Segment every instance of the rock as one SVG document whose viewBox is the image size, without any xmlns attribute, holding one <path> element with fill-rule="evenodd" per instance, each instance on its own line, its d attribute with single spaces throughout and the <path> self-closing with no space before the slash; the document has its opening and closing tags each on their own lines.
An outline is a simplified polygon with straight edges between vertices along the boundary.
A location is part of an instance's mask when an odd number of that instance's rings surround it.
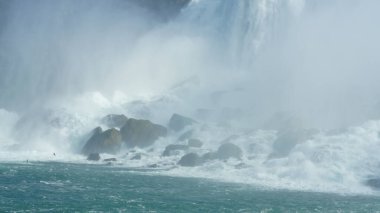
<svg viewBox="0 0 380 213">
<path fill-rule="evenodd" d="M 162 155 L 165 156 L 169 156 L 174 155 L 177 150 L 177 152 L 180 151 L 184 151 L 188 150 L 188 146 L 184 145 L 174 144 L 170 144 L 172 145 L 168 145 L 165 149 Z"/>
<path fill-rule="evenodd" d="M 100 154 L 98 153 L 90 153 L 87 158 L 87 160 L 92 161 L 99 161 L 100 159 Z"/>
<path fill-rule="evenodd" d="M 135 156 L 130 159 L 132 160 L 141 160 L 142 156 L 141 154 L 136 154 Z"/>
<path fill-rule="evenodd" d="M 118 160 L 115 158 L 108 158 L 103 160 L 105 162 L 114 162 Z"/>
<path fill-rule="evenodd" d="M 84 147 L 83 146 L 82 152 L 83 154 L 96 153 L 105 153 L 114 154 L 118 152 L 121 146 L 121 135 L 119 131 L 113 128 L 103 132 L 100 131 L 102 130 L 97 128 L 95 131 L 93 136 L 89 139 Z"/>
<path fill-rule="evenodd" d="M 205 154 L 202 156 L 203 161 L 207 161 L 217 159 L 216 154 L 215 152 L 209 152 Z"/>
<path fill-rule="evenodd" d="M 116 128 L 114 127 L 121 128 L 123 126 L 124 126 L 128 119 L 125 115 L 121 114 L 119 115 L 115 114 L 111 114 L 106 116 L 101 120 L 103 124 L 107 125 L 110 128 Z"/>
<path fill-rule="evenodd" d="M 230 158 L 240 159 L 242 156 L 242 150 L 237 146 L 231 143 L 224 143 L 226 144 L 222 144 L 218 149 L 216 153 L 215 153 L 217 158 L 221 160 L 226 160 Z"/>
<path fill-rule="evenodd" d="M 152 164 L 147 166 L 150 168 L 158 168 L 160 166 L 157 164 Z"/>
<path fill-rule="evenodd" d="M 184 133 L 179 137 L 178 138 L 178 139 L 176 140 L 181 141 L 187 140 L 191 138 L 193 134 L 193 130 L 188 130 L 190 131 L 187 131 Z"/>
<path fill-rule="evenodd" d="M 179 160 L 178 165 L 186 167 L 192 167 L 201 165 L 202 163 L 203 162 L 201 157 L 199 157 L 199 155 L 195 153 L 189 153 L 184 156 Z"/>
<path fill-rule="evenodd" d="M 310 139 L 311 139 L 313 135 L 314 135 L 319 131 L 312 129 L 290 129 L 288 130 L 279 132 L 278 135 L 277 139 L 274 141 L 273 146 L 273 151 L 269 156 L 270 159 L 275 158 L 279 158 L 287 156 L 296 145 L 305 142 Z"/>
<path fill-rule="evenodd" d="M 167 134 L 167 129 L 164 127 L 160 125 L 151 123 L 150 121 L 146 120 L 140 120 L 134 119 L 130 118 L 132 119 L 128 119 L 127 123 L 121 128 L 121 133 L 122 139 L 127 146 L 130 147 L 137 147 L 135 146 L 142 148 L 152 145 L 157 139 L 161 137 L 165 137 Z"/>
<path fill-rule="evenodd" d="M 367 185 L 375 189 L 380 189 L 380 178 L 371 178 L 373 179 L 369 179 L 366 181 L 366 185 Z"/>
<path fill-rule="evenodd" d="M 197 139 L 190 139 L 188 142 L 188 146 L 191 147 L 199 148 L 203 146 L 203 142 Z"/>
<path fill-rule="evenodd" d="M 180 114 L 173 114 L 171 118 L 170 117 L 169 125 L 168 125 L 171 130 L 177 131 L 177 132 L 182 130 L 187 126 L 194 124 L 196 122 L 193 119 L 179 115 Z"/>
</svg>

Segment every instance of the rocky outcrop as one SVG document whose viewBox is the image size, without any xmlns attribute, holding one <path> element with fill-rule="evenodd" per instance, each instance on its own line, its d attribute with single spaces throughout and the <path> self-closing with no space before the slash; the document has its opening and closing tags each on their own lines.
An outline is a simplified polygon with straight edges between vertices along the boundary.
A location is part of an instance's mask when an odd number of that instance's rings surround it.
<svg viewBox="0 0 380 213">
<path fill-rule="evenodd" d="M 90 153 L 87 158 L 87 160 L 92 161 L 99 161 L 100 159 L 100 154 L 98 153 Z"/>
<path fill-rule="evenodd" d="M 210 152 L 203 155 L 202 158 L 205 161 L 218 159 L 219 160 L 227 160 L 231 158 L 237 159 L 241 159 L 243 153 L 241 149 L 238 146 L 231 143 L 225 143 L 220 146 L 216 152 Z"/>
<path fill-rule="evenodd" d="M 111 114 L 106 116 L 101 120 L 103 124 L 107 125 L 110 128 L 120 128 L 125 125 L 128 119 L 125 115 L 121 114 L 119 115 L 115 114 Z"/>
<path fill-rule="evenodd" d="M 120 149 L 122 141 L 121 139 L 121 135 L 119 131 L 113 128 L 105 131 L 103 133 L 100 127 L 98 127 L 93 131 L 94 135 L 89 139 L 84 147 L 83 146 L 82 152 L 83 154 L 96 153 L 106 153 L 113 154 L 117 153 Z"/>
<path fill-rule="evenodd" d="M 168 126 L 171 130 L 176 131 L 178 131 L 177 132 L 182 130 L 187 126 L 194 124 L 196 122 L 192 119 L 178 114 L 173 114 L 171 118 L 170 119 Z"/>
<path fill-rule="evenodd" d="M 169 156 L 174 155 L 179 151 L 187 151 L 189 147 L 185 145 L 173 144 L 169 145 L 165 148 L 165 149 L 162 155 L 165 156 Z"/>
<path fill-rule="evenodd" d="M 190 147 L 199 148 L 203 146 L 203 142 L 198 139 L 192 139 L 188 140 L 188 146 Z"/>
<path fill-rule="evenodd" d="M 202 159 L 198 154 L 194 153 L 189 153 L 184 156 L 178 161 L 178 165 L 186 167 L 193 167 L 201 165 L 203 161 L 202 160 Z"/>
<path fill-rule="evenodd" d="M 242 157 L 242 153 L 243 153 L 241 149 L 236 145 L 231 143 L 224 143 L 226 144 L 222 144 L 218 149 L 216 153 L 216 158 L 217 158 L 221 160 L 226 160 L 230 158 L 240 159 Z"/>
<path fill-rule="evenodd" d="M 152 145 L 157 139 L 161 137 L 165 137 L 167 134 L 167 129 L 161 125 L 155 124 L 147 120 L 139 120 L 130 118 L 126 123 L 120 130 L 123 142 L 129 147 L 138 147 L 143 148 Z"/>
</svg>

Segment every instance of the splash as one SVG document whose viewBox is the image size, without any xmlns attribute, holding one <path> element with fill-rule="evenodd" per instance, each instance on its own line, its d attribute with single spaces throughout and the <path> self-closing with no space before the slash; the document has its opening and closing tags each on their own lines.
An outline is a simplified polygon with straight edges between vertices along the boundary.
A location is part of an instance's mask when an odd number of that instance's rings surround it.
<svg viewBox="0 0 380 213">
<path fill-rule="evenodd" d="M 130 117 L 143 118 L 165 125 L 172 113 L 183 113 L 201 121 L 195 133 L 205 144 L 202 153 L 217 149 L 222 141 L 234 135 L 232 142 L 239 145 L 244 151 L 243 161 L 212 162 L 197 168 L 173 168 L 179 157 L 162 158 L 161 154 L 166 145 L 174 143 L 179 135 L 173 134 L 159 141 L 150 149 L 132 150 L 119 156 L 124 166 L 145 167 L 154 164 L 169 169 L 161 174 L 170 175 L 205 177 L 278 188 L 356 193 L 373 193 L 363 182 L 369 177 L 378 176 L 380 159 L 375 151 L 379 149 L 379 96 L 377 51 L 379 47 L 378 39 L 380 32 L 375 22 L 379 17 L 374 8 L 380 4 L 374 0 L 363 1 L 263 0 L 194 0 L 168 21 L 157 20 L 149 11 L 130 1 L 63 1 L 58 3 L 45 0 L 27 2 L 15 0 L 0 8 L 7 15 L 0 27 L 0 63 L 3 68 L 0 72 L 0 133 L 1 161 L 16 160 L 53 160 L 83 162 L 83 157 L 77 154 L 94 126 L 102 126 L 101 117 L 111 113 L 123 113 Z M 145 154 L 141 161 L 129 161 L 135 151 Z"/>
</svg>

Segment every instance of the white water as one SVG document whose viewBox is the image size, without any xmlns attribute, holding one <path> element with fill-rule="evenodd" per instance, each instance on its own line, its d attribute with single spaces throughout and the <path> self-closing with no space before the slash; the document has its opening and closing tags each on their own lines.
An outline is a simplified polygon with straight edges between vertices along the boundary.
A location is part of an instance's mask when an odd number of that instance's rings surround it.
<svg viewBox="0 0 380 213">
<path fill-rule="evenodd" d="M 108 113 L 123 113 L 130 117 L 144 118 L 165 125 L 173 112 L 191 116 L 200 121 L 195 135 L 205 143 L 203 150 L 193 150 L 202 153 L 216 149 L 223 140 L 233 135 L 239 135 L 232 141 L 244 150 L 243 168 L 235 168 L 241 161 L 211 162 L 196 168 L 179 168 L 174 166 L 180 156 L 164 158 L 160 156 L 166 145 L 174 143 L 179 135 L 173 133 L 167 138 L 157 141 L 153 149 L 133 150 L 144 154 L 141 161 L 128 160 L 135 154 L 130 151 L 119 155 L 121 166 L 140 167 L 156 164 L 161 168 L 171 168 L 166 171 L 157 170 L 157 174 L 204 177 L 227 181 L 255 184 L 266 187 L 344 193 L 373 193 L 363 182 L 369 177 L 379 177 L 380 124 L 378 104 L 380 99 L 376 91 L 379 91 L 376 54 L 380 46 L 377 38 L 380 33 L 376 27 L 376 1 L 341 1 L 263 0 L 240 1 L 228 0 L 193 0 L 180 16 L 168 23 L 152 23 L 148 13 L 141 14 L 141 8 L 123 8 L 113 6 L 120 1 L 75 4 L 69 1 L 56 5 L 43 0 L 33 5 L 14 0 L 11 18 L 1 37 L 0 45 L 8 50 L 0 52 L 7 69 L 1 72 L 0 88 L 3 92 L 0 98 L 0 114 L 0 161 L 21 161 L 30 160 L 84 162 L 84 157 L 77 154 L 91 129 L 101 124 L 100 119 Z M 288 128 L 296 130 L 314 128 L 319 129 L 307 139 L 299 141 L 283 158 L 270 158 L 276 148 L 274 144 L 281 131 Z M 40 11 L 38 16 L 31 12 L 31 8 Z M 26 26 L 31 26 L 33 33 L 27 32 Z M 51 11 L 61 11 L 52 16 Z M 204 108 L 208 116 L 201 113 Z"/>
</svg>

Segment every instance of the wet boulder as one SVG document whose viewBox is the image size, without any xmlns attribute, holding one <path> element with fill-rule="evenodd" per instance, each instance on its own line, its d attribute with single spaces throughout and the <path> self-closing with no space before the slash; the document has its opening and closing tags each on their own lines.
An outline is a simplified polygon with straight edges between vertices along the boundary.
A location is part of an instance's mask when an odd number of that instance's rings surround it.
<svg viewBox="0 0 380 213">
<path fill-rule="evenodd" d="M 158 139 L 167 135 L 167 129 L 161 125 L 155 124 L 147 120 L 140 120 L 130 118 L 126 123 L 121 129 L 121 134 L 123 142 L 129 147 L 138 147 L 142 148 L 147 147 L 151 145 Z"/>
<path fill-rule="evenodd" d="M 106 153 L 113 154 L 117 153 L 120 149 L 122 140 L 121 139 L 121 135 L 119 131 L 113 128 L 103 132 L 98 128 L 94 130 L 94 134 L 87 142 L 83 148 L 82 151 L 83 154 L 96 153 Z"/>
<path fill-rule="evenodd" d="M 128 119 L 125 115 L 121 114 L 120 115 L 116 114 L 110 114 L 106 116 L 101 120 L 103 124 L 107 125 L 110 128 L 122 128 L 120 127 L 124 126 Z"/>
<path fill-rule="evenodd" d="M 170 119 L 168 126 L 170 129 L 177 132 L 182 130 L 187 126 L 189 126 L 195 123 L 196 122 L 192 119 L 178 114 L 173 114 L 171 118 Z"/>
<path fill-rule="evenodd" d="M 141 160 L 142 156 L 139 152 L 138 154 L 137 154 L 130 159 L 132 160 Z"/>
<path fill-rule="evenodd" d="M 203 142 L 198 139 L 192 139 L 188 140 L 188 146 L 190 147 L 199 148 L 203 146 Z"/>
<path fill-rule="evenodd" d="M 215 152 L 207 152 L 209 153 L 205 153 L 202 157 L 203 161 L 206 161 L 213 160 L 217 159 L 217 156 Z"/>
<path fill-rule="evenodd" d="M 105 162 L 115 162 L 118 160 L 115 158 L 108 158 L 103 160 Z"/>
<path fill-rule="evenodd" d="M 201 157 L 198 154 L 194 153 L 189 153 L 184 156 L 178 161 L 178 165 L 185 167 L 193 167 L 201 165 L 203 161 Z"/>
<path fill-rule="evenodd" d="M 87 158 L 87 160 L 92 161 L 99 161 L 100 159 L 100 154 L 98 153 L 90 153 Z"/>
<path fill-rule="evenodd" d="M 180 151 L 187 151 L 189 147 L 185 145 L 175 144 L 170 144 L 172 145 L 168 145 L 165 149 L 162 155 L 165 156 L 169 156 L 177 154 Z"/>
<path fill-rule="evenodd" d="M 230 158 L 240 159 L 242 156 L 242 151 L 237 145 L 230 143 L 225 143 L 220 146 L 215 154 L 216 158 L 217 158 L 220 160 L 226 160 Z"/>
<path fill-rule="evenodd" d="M 285 131 L 280 131 L 276 140 L 274 141 L 273 146 L 273 151 L 270 155 L 269 157 L 270 159 L 275 158 L 279 158 L 287 156 L 296 145 L 299 144 L 303 143 L 312 138 L 313 136 L 314 135 L 318 133 L 318 131 L 314 129 L 289 129 Z"/>
<path fill-rule="evenodd" d="M 380 178 L 371 178 L 373 179 L 369 179 L 366 181 L 366 185 L 371 187 L 372 188 L 379 190 L 380 190 Z"/>
<path fill-rule="evenodd" d="M 190 131 L 187 131 L 179 136 L 177 140 L 180 141 L 184 141 L 190 139 L 193 135 L 193 130 L 188 130 Z"/>
</svg>

